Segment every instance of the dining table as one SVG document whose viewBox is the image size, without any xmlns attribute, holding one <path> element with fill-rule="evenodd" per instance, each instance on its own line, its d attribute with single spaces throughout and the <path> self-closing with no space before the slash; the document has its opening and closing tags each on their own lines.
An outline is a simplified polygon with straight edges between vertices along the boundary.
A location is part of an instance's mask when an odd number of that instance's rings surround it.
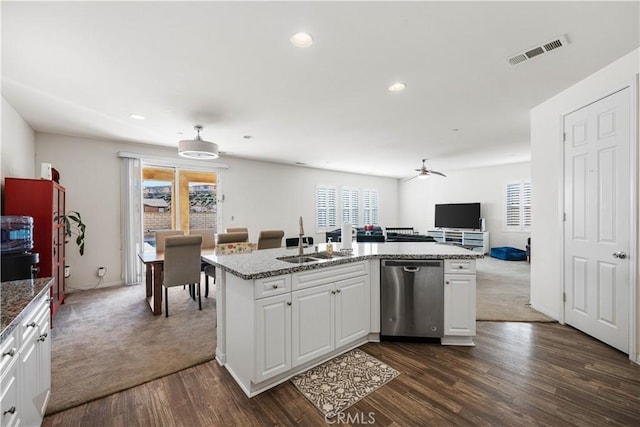
<svg viewBox="0 0 640 427">
<path fill-rule="evenodd" d="M 154 250 L 148 250 L 143 252 L 139 252 L 138 256 L 145 266 L 146 270 L 145 276 L 146 294 L 146 300 L 153 314 L 158 315 L 162 314 L 162 274 L 164 262 L 164 252 L 157 252 Z M 201 249 L 201 256 L 211 255 L 215 254 L 215 249 Z"/>
</svg>

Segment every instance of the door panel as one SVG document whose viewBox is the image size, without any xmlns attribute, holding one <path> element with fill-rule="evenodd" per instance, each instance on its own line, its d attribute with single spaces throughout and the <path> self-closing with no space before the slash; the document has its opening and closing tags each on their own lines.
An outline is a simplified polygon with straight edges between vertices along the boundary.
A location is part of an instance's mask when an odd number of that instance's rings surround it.
<svg viewBox="0 0 640 427">
<path fill-rule="evenodd" d="M 564 127 L 566 135 L 564 151 L 565 165 L 564 178 L 566 219 L 564 237 L 564 260 L 565 320 L 569 324 L 624 352 L 628 352 L 629 342 L 628 332 L 629 324 L 629 259 L 614 258 L 613 254 L 619 251 L 629 253 L 630 247 L 631 210 L 630 201 L 630 89 L 626 88 L 607 97 L 586 106 L 564 117 Z"/>
</svg>

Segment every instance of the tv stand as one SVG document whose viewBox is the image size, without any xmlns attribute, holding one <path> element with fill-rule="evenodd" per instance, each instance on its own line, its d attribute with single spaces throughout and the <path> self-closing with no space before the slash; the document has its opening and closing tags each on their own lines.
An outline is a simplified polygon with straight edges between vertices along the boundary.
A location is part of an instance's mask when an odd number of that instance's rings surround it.
<svg viewBox="0 0 640 427">
<path fill-rule="evenodd" d="M 430 230 L 426 233 L 440 243 L 449 244 L 465 247 L 474 251 L 488 254 L 490 249 L 489 238 L 489 232 L 466 230 L 456 230 L 439 229 L 435 230 Z"/>
</svg>

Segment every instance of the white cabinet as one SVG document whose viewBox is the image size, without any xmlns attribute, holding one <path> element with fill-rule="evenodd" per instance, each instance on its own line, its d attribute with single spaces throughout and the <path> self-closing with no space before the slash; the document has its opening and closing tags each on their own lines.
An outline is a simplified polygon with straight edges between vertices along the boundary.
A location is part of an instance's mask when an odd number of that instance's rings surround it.
<svg viewBox="0 0 640 427">
<path fill-rule="evenodd" d="M 476 289 L 475 260 L 445 260 L 444 289 L 444 336 L 441 341 L 444 345 L 474 345 L 472 339 L 476 332 Z"/>
<path fill-rule="evenodd" d="M 335 289 L 334 283 L 330 283 L 298 291 L 292 292 L 292 313 L 293 323 L 292 327 L 293 335 L 293 366 L 297 366 L 330 352 L 334 349 L 335 335 L 335 316 L 334 311 Z"/>
<path fill-rule="evenodd" d="M 366 275 L 333 282 L 329 276 L 325 280 L 325 284 L 292 292 L 293 338 L 293 366 L 298 366 L 368 335 L 370 321 L 369 312 L 370 308 L 369 297 L 369 277 Z"/>
<path fill-rule="evenodd" d="M 2 411 L 0 421 L 0 426 L 15 426 L 20 425 L 21 406 L 18 385 L 18 378 L 19 356 L 15 331 L 7 337 L 0 347 L 2 353 L 0 387 L 0 410 Z"/>
<path fill-rule="evenodd" d="M 2 351 L 0 405 L 2 409 L 1 426 L 21 425 L 30 426 L 36 426 L 41 424 L 49 398 L 51 385 L 51 363 L 50 310 L 48 297 L 41 298 L 29 312 L 25 314 L 17 327 L 2 343 Z"/>
<path fill-rule="evenodd" d="M 225 341 L 224 354 L 226 367 L 248 396 L 252 396 L 294 375 L 312 364 L 319 363 L 365 341 L 369 333 L 370 307 L 369 262 L 364 261 L 261 279 L 245 280 L 228 274 L 221 283 L 220 295 L 224 295 L 224 302 L 219 300 L 219 307 L 223 312 Z"/>
<path fill-rule="evenodd" d="M 336 317 L 335 330 L 335 338 L 336 348 L 340 347 L 353 341 L 368 335 L 370 327 L 370 285 L 368 276 L 363 276 L 345 280 L 336 283 L 335 313 Z"/>
<path fill-rule="evenodd" d="M 255 381 L 259 382 L 289 370 L 291 366 L 291 299 L 289 294 L 285 294 L 256 300 L 254 304 L 256 327 L 256 348 Z"/>
<path fill-rule="evenodd" d="M 370 322 L 370 291 L 367 263 L 351 263 L 330 268 L 294 274 L 292 298 L 293 310 L 293 366 L 297 366 L 340 348 L 368 335 Z"/>
<path fill-rule="evenodd" d="M 490 248 L 489 237 L 489 232 L 473 231 L 445 230 L 430 230 L 426 233 L 438 242 L 467 247 L 475 252 L 480 252 L 485 254 L 489 253 Z"/>
</svg>

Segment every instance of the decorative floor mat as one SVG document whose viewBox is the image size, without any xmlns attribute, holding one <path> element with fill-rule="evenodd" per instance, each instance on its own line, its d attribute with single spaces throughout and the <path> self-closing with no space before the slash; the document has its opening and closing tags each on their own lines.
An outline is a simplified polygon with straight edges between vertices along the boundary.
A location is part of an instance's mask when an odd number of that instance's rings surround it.
<svg viewBox="0 0 640 427">
<path fill-rule="evenodd" d="M 399 375 L 399 372 L 377 359 L 358 349 L 354 349 L 327 362 L 311 369 L 295 377 L 291 381 L 305 397 L 315 405 L 326 418 L 332 418 L 340 412 L 348 408 L 363 398 Z"/>
</svg>

